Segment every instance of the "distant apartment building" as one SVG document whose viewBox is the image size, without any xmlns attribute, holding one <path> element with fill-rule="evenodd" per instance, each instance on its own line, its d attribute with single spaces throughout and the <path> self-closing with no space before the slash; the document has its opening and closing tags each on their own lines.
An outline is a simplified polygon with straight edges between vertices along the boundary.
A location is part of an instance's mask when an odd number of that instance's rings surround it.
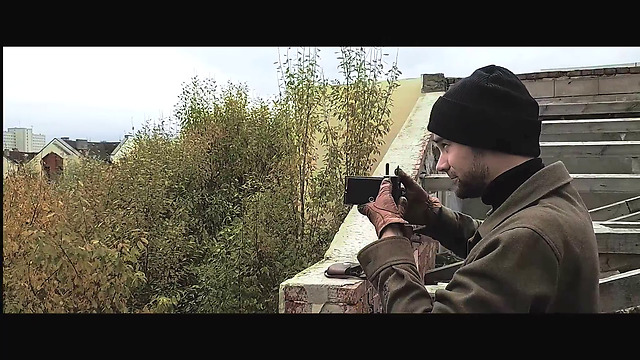
<svg viewBox="0 0 640 360">
<path fill-rule="evenodd" d="M 39 152 L 46 144 L 46 140 L 45 135 L 39 134 L 33 134 L 32 128 L 8 128 L 8 131 L 3 131 L 3 150 L 15 150 L 23 152 Z"/>
</svg>

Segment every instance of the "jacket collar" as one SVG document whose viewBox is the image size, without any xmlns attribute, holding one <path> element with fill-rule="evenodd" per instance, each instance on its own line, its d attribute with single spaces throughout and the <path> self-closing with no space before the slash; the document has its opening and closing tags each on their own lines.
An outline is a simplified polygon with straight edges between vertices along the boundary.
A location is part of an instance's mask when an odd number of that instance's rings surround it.
<svg viewBox="0 0 640 360">
<path fill-rule="evenodd" d="M 477 230 L 482 238 L 483 237 L 506 219 L 515 213 L 535 202 L 550 192 L 570 182 L 572 179 L 566 168 L 562 162 L 559 161 L 545 167 L 533 175 L 514 191 L 505 201 L 505 202 L 489 215 L 482 223 Z"/>
</svg>

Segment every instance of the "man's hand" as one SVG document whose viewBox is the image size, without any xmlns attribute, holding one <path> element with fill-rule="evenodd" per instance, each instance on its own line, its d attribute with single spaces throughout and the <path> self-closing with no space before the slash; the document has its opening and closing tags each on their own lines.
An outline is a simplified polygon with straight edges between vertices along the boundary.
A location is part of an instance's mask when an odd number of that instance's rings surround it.
<svg viewBox="0 0 640 360">
<path fill-rule="evenodd" d="M 399 177 L 400 181 L 404 186 L 406 191 L 406 197 L 400 197 L 398 206 L 403 216 L 410 224 L 417 225 L 428 225 L 439 212 L 442 205 L 438 198 L 430 195 L 416 182 L 399 167 L 395 169 L 395 174 Z"/>
<path fill-rule="evenodd" d="M 368 217 L 371 222 L 374 226 L 379 239 L 383 232 L 388 225 L 395 224 L 405 224 L 408 222 L 403 219 L 403 215 L 391 195 L 392 185 L 388 179 L 384 179 L 381 183 L 379 192 L 375 201 L 358 206 L 358 211 L 362 214 Z"/>
</svg>

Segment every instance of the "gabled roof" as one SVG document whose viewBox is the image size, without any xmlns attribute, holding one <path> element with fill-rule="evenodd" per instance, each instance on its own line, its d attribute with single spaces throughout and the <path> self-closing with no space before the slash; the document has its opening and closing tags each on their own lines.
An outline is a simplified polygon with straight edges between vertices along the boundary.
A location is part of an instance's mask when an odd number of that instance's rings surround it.
<svg viewBox="0 0 640 360">
<path fill-rule="evenodd" d="M 97 142 L 92 142 L 86 141 L 87 151 L 87 155 L 93 157 L 97 158 L 104 161 L 108 161 L 111 155 L 121 142 L 109 142 L 105 141 Z M 65 138 L 60 140 L 68 145 L 78 151 L 79 155 L 81 150 L 78 147 L 78 141 Z"/>
<path fill-rule="evenodd" d="M 44 146 L 40 152 L 38 154 L 45 150 L 50 144 L 54 143 L 59 144 L 59 146 L 71 154 L 77 156 L 81 156 L 81 154 L 74 148 L 63 140 L 58 138 L 53 138 L 48 144 Z"/>
</svg>

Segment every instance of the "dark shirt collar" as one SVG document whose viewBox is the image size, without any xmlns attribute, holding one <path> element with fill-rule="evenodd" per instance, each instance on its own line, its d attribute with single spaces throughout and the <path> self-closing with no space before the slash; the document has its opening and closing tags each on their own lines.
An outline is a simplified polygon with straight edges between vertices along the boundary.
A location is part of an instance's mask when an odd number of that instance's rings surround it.
<svg viewBox="0 0 640 360">
<path fill-rule="evenodd" d="M 545 167 L 541 158 L 534 158 L 508 170 L 496 177 L 486 188 L 481 198 L 483 203 L 492 206 L 492 211 L 494 211 L 521 185 L 534 174 L 538 171 Z"/>
</svg>

